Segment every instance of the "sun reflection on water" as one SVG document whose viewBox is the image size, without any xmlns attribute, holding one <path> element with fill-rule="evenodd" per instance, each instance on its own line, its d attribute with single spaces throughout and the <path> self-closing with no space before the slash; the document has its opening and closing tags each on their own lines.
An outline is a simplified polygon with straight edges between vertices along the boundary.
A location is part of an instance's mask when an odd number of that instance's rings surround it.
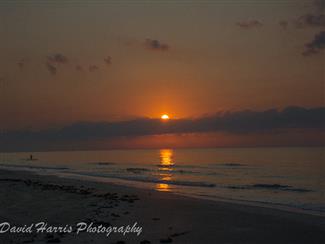
<svg viewBox="0 0 325 244">
<path fill-rule="evenodd" d="M 163 166 L 170 166 L 174 165 L 173 160 L 173 150 L 169 149 L 163 149 L 161 150 L 160 151 L 160 164 Z"/>
<path fill-rule="evenodd" d="M 156 185 L 156 190 L 161 191 L 170 192 L 171 190 L 169 185 L 168 184 L 164 184 L 160 183 Z"/>
<path fill-rule="evenodd" d="M 160 171 L 164 171 L 163 173 L 159 173 L 160 180 L 164 182 L 165 183 L 160 183 L 156 184 L 156 190 L 161 191 L 171 191 L 171 188 L 169 184 L 166 183 L 169 183 L 167 182 L 172 180 L 172 174 L 171 174 L 173 169 L 172 166 L 174 165 L 173 158 L 173 150 L 169 149 L 163 149 L 159 151 L 160 161 L 159 169 Z"/>
</svg>

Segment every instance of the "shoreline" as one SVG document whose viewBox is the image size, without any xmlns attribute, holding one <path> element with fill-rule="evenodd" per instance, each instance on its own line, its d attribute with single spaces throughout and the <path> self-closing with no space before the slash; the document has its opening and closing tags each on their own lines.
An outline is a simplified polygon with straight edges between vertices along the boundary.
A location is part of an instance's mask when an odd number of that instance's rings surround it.
<svg viewBox="0 0 325 244">
<path fill-rule="evenodd" d="M 200 195 L 200 196 L 196 195 L 192 195 L 180 192 L 174 191 L 165 191 L 164 194 L 171 194 L 193 199 L 197 199 L 205 201 L 221 202 L 232 203 L 241 205 L 245 205 L 255 207 L 259 207 L 277 210 L 289 212 L 293 213 L 310 215 L 314 216 L 323 217 L 325 218 L 325 212 L 317 212 L 316 210 L 297 208 L 299 207 L 293 207 L 285 204 L 277 203 L 273 203 L 257 201 L 250 200 L 236 199 L 225 198 L 218 196 L 213 197 Z M 158 191 L 153 189 L 153 186 L 147 187 L 141 187 L 136 185 L 132 185 L 133 181 L 119 178 L 102 177 L 98 176 L 82 175 L 66 173 L 60 174 L 50 174 L 57 177 L 61 177 L 69 179 L 74 179 L 88 181 L 93 182 L 104 183 L 104 184 L 108 183 L 123 187 L 127 187 L 131 188 Z M 147 184 L 153 185 L 156 183 L 148 182 L 144 182 Z M 127 185 L 124 183 L 128 183 L 131 182 L 131 183 Z M 45 173 L 39 175 L 46 175 Z"/>
<path fill-rule="evenodd" d="M 217 202 L 233 203 L 236 204 L 249 206 L 254 207 L 259 207 L 277 210 L 299 214 L 303 214 L 321 217 L 325 217 L 325 212 L 321 212 L 316 210 L 310 209 L 305 209 L 291 206 L 286 204 L 278 203 L 266 202 L 250 200 L 238 199 L 234 199 L 217 196 L 212 197 L 208 196 L 188 194 L 182 192 L 172 191 L 165 191 L 164 194 L 171 194 L 189 198 Z M 5 166 L 2 168 L 0 164 L 0 170 L 16 171 L 21 173 L 26 172 L 42 176 L 50 176 L 75 180 L 79 180 L 87 182 L 94 182 L 106 184 L 113 184 L 118 186 L 137 189 L 142 190 L 152 190 L 156 192 L 153 188 L 156 183 L 150 182 L 146 182 L 140 186 L 134 183 L 134 181 L 121 178 L 94 176 L 83 174 L 78 174 L 63 172 L 58 173 L 50 172 L 45 173 L 43 172 L 31 170 L 25 170 L 17 168 L 9 168 Z M 142 181 L 136 181 L 136 183 L 142 183 Z M 148 184 L 148 186 L 145 185 Z"/>
<path fill-rule="evenodd" d="M 98 243 L 119 243 L 166 243 L 170 240 L 174 243 L 216 243 L 248 243 L 323 243 L 325 239 L 322 234 L 325 229 L 325 218 L 303 213 L 295 213 L 277 209 L 246 205 L 239 203 L 200 199 L 167 192 L 160 192 L 153 190 L 136 188 L 109 183 L 97 182 L 59 177 L 52 175 L 39 175 L 32 172 L 0 169 L 0 182 L 1 186 L 0 197 L 1 206 L 5 206 L 0 210 L 0 218 L 15 223 L 22 223 L 38 222 L 44 219 L 59 224 L 76 223 L 81 221 L 115 225 L 125 225 L 137 222 L 144 229 L 140 236 L 112 234 L 108 240 L 104 235 L 84 233 L 77 235 L 70 234 L 56 235 L 48 240 L 46 234 L 26 235 L 4 233 L 0 235 L 0 239 L 7 241 L 19 239 L 21 242 L 30 240 L 34 242 L 41 241 L 48 241 L 59 238 L 60 242 L 74 243 L 87 243 L 93 240 Z"/>
</svg>

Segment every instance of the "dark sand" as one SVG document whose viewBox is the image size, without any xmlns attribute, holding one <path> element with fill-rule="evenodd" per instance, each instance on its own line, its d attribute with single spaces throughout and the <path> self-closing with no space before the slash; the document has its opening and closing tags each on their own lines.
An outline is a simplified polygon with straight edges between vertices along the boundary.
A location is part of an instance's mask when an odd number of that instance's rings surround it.
<svg viewBox="0 0 325 244">
<path fill-rule="evenodd" d="M 260 207 L 247 206 L 239 204 L 195 199 L 180 196 L 169 193 L 138 189 L 104 183 L 100 183 L 61 178 L 52 176 L 41 176 L 26 172 L 0 170 L 0 223 L 8 222 L 12 225 L 28 225 L 43 221 L 53 226 L 61 226 L 70 225 L 75 229 L 76 223 L 85 222 L 89 224 L 93 222 L 95 226 L 110 226 L 133 225 L 136 221 L 138 226 L 142 226 L 142 232 L 138 237 L 134 232 L 125 235 L 118 233 L 107 236 L 103 233 L 98 234 L 83 232 L 78 235 L 74 232 L 70 233 L 34 233 L 17 234 L 7 232 L 0 235 L 0 243 L 126 243 L 216 243 L 307 243 L 325 243 L 325 218 L 299 213 L 295 213 Z"/>
</svg>

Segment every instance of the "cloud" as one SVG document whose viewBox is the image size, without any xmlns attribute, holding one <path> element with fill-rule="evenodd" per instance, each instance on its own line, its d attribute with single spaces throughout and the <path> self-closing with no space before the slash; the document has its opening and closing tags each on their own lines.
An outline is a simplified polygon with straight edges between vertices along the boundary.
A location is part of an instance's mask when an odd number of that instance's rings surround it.
<svg viewBox="0 0 325 244">
<path fill-rule="evenodd" d="M 308 56 L 320 53 L 325 47 L 325 31 L 321 31 L 321 32 L 316 34 L 311 42 L 305 44 L 305 50 L 302 54 L 305 56 Z"/>
<path fill-rule="evenodd" d="M 111 56 L 106 56 L 108 57 L 104 58 L 104 62 L 108 65 L 110 65 L 112 63 L 112 59 Z"/>
<path fill-rule="evenodd" d="M 58 69 L 57 66 L 61 64 L 65 64 L 68 63 L 68 59 L 65 55 L 58 53 L 47 56 L 47 58 L 46 63 L 45 63 L 48 70 L 52 75 L 54 75 L 56 74 Z"/>
<path fill-rule="evenodd" d="M 99 68 L 97 65 L 90 65 L 88 68 L 89 72 L 94 72 L 100 69 Z"/>
<path fill-rule="evenodd" d="M 22 142 L 35 143 L 54 141 L 59 142 L 105 139 L 119 137 L 131 137 L 152 135 L 175 134 L 210 132 L 225 132 L 240 135 L 246 135 L 260 133 L 271 133 L 293 129 L 314 129 L 325 130 L 325 107 L 316 108 L 288 107 L 283 110 L 272 109 L 263 111 L 256 111 L 246 110 L 234 112 L 226 112 L 207 117 L 180 119 L 173 119 L 167 122 L 163 122 L 159 119 L 142 118 L 124 121 L 110 122 L 87 122 L 77 123 L 58 129 L 43 130 L 38 132 L 32 131 L 13 131 L 0 134 L 0 144 L 9 143 L 13 144 Z"/>
<path fill-rule="evenodd" d="M 300 16 L 295 22 L 295 23 L 298 28 L 311 27 L 325 27 L 325 15 L 323 14 L 307 14 Z"/>
<path fill-rule="evenodd" d="M 146 48 L 150 50 L 165 51 L 169 50 L 170 48 L 168 44 L 164 43 L 161 42 L 161 41 L 154 39 L 147 38 L 144 43 Z"/>
<path fill-rule="evenodd" d="M 57 68 L 49 62 L 46 62 L 46 66 L 49 72 L 53 75 L 55 75 L 57 72 Z"/>
<path fill-rule="evenodd" d="M 287 29 L 288 25 L 288 22 L 283 20 L 284 21 L 280 21 L 279 24 L 283 29 Z"/>
<path fill-rule="evenodd" d="M 325 27 L 325 17 L 324 13 L 325 5 L 325 0 L 315 0 L 311 3 L 313 4 L 313 9 L 311 12 L 313 13 L 307 13 L 297 18 L 294 22 L 297 28 L 316 27 Z"/>
<path fill-rule="evenodd" d="M 47 56 L 47 61 L 54 64 L 64 64 L 68 63 L 68 59 L 65 55 L 58 53 L 54 54 L 53 54 L 49 56 Z"/>
<path fill-rule="evenodd" d="M 312 13 L 308 13 L 301 16 L 297 18 L 294 22 L 295 26 L 298 28 L 324 28 L 325 26 L 325 13 L 324 15 L 323 11 L 325 8 L 325 0 L 313 0 L 312 5 L 313 3 L 314 10 L 313 8 Z M 325 44 L 325 31 L 321 31 L 315 35 L 313 40 L 305 44 L 305 49 L 302 53 L 303 56 L 311 56 L 320 53 L 323 48 L 324 50 Z"/>
<path fill-rule="evenodd" d="M 235 23 L 238 24 L 236 25 L 243 29 L 248 29 L 246 30 L 250 29 L 259 28 L 263 26 L 263 25 L 260 21 L 256 20 L 251 20 L 247 21 L 243 21 Z"/>
</svg>

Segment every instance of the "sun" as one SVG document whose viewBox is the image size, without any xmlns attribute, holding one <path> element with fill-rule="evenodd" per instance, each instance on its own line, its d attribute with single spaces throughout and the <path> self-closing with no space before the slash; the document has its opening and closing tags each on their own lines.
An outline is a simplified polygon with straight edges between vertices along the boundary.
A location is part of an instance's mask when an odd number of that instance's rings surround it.
<svg viewBox="0 0 325 244">
<path fill-rule="evenodd" d="M 169 120 L 170 119 L 169 115 L 165 114 L 164 113 L 161 117 L 162 120 Z"/>
</svg>

